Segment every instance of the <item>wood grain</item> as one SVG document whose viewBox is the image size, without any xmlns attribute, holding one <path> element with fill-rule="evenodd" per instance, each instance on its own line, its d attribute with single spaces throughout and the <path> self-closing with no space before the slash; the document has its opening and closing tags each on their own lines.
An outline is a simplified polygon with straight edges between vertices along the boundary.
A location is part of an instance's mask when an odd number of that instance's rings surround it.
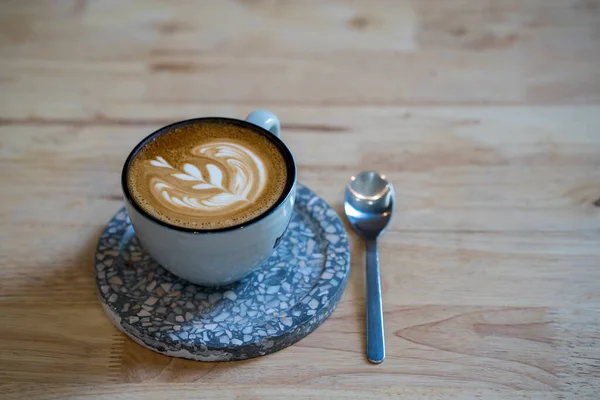
<svg viewBox="0 0 600 400">
<path fill-rule="evenodd" d="M 435 0 L 309 1 L 242 0 L 182 2 L 150 1 L 11 1 L 0 3 L 0 361 L 0 397 L 10 399 L 128 399 L 195 398 L 250 399 L 310 398 L 381 399 L 571 399 L 600 397 L 600 59 L 600 0 Z M 144 136 L 170 122 L 203 115 L 242 117 L 256 107 L 272 109 L 283 122 L 284 137 L 297 160 L 300 179 L 340 211 L 344 181 L 362 168 L 384 171 L 398 188 L 398 212 L 380 247 L 388 359 L 378 367 L 368 364 L 364 356 L 363 245 L 351 232 L 352 270 L 347 291 L 333 315 L 315 332 L 292 347 L 263 358 L 234 363 L 199 363 L 157 355 L 128 340 L 110 324 L 97 302 L 91 269 L 95 244 L 105 223 L 122 204 L 118 175 L 127 152 Z"/>
</svg>

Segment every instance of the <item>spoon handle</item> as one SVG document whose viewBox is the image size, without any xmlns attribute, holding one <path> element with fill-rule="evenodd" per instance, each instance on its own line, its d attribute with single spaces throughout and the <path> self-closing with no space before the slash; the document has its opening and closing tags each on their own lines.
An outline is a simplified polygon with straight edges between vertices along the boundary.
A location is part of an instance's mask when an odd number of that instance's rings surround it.
<svg viewBox="0 0 600 400">
<path fill-rule="evenodd" d="M 380 276 L 379 269 L 379 259 L 376 239 L 366 239 L 366 292 L 367 306 L 366 311 L 367 345 L 367 357 L 370 362 L 378 364 L 384 361 L 385 355 L 384 331 L 382 305 Z"/>
</svg>

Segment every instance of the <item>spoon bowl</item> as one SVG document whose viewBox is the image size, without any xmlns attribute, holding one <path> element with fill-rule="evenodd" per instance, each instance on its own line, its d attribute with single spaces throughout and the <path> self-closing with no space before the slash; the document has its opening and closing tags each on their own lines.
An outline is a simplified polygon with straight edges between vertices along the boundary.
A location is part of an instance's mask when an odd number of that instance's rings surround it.
<svg viewBox="0 0 600 400">
<path fill-rule="evenodd" d="M 394 208 L 394 199 L 395 195 L 393 186 L 385 177 L 385 176 L 373 171 L 365 171 L 351 177 L 346 187 L 344 207 L 345 213 L 351 225 L 357 232 L 357 233 L 365 238 L 376 238 L 384 231 L 390 221 Z"/>
</svg>

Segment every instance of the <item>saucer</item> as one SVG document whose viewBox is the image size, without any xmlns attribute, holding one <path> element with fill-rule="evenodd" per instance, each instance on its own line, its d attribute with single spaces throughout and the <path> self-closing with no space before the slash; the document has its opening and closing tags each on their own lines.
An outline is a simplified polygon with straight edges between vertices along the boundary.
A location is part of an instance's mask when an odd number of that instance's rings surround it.
<svg viewBox="0 0 600 400">
<path fill-rule="evenodd" d="M 295 210 L 287 231 L 273 255 L 255 271 L 239 282 L 220 288 L 199 286 L 179 278 L 161 267 L 140 245 L 124 208 L 110 220 L 98 243 L 95 269 L 98 295 L 105 312 L 118 328 L 140 345 L 165 355 L 203 361 L 226 361 L 247 359 L 275 352 L 293 344 L 312 332 L 331 314 L 340 299 L 346 284 L 350 266 L 350 251 L 345 229 L 336 212 L 323 200 L 303 185 L 298 184 Z"/>
</svg>

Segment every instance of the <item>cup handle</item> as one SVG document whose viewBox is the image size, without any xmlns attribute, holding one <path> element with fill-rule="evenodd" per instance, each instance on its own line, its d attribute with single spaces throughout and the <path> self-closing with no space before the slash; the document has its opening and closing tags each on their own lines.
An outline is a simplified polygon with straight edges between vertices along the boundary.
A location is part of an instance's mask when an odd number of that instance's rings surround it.
<svg viewBox="0 0 600 400">
<path fill-rule="evenodd" d="M 279 138 L 280 136 L 280 121 L 276 115 L 266 110 L 255 110 L 246 117 L 246 121 L 256 125 L 270 132 L 274 135 Z"/>
</svg>

